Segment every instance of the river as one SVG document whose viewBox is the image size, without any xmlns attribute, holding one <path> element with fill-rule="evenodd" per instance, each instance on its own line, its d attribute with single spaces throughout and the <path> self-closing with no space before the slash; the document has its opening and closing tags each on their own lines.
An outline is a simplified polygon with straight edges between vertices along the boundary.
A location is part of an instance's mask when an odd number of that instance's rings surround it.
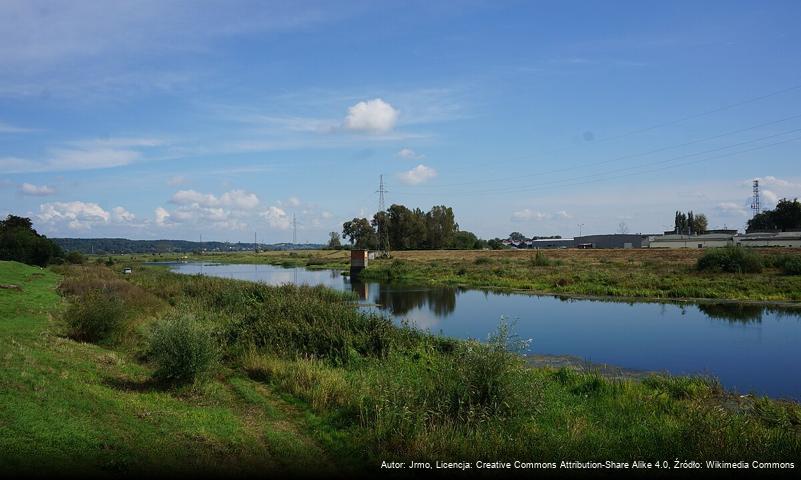
<svg viewBox="0 0 801 480">
<path fill-rule="evenodd" d="M 405 320 L 419 328 L 451 337 L 486 339 L 503 317 L 514 323 L 514 332 L 522 338 L 532 340 L 529 354 L 578 357 L 594 364 L 607 364 L 631 370 L 667 372 L 675 375 L 700 374 L 715 376 L 728 389 L 743 393 L 765 394 L 773 397 L 801 399 L 801 382 L 796 370 L 801 363 L 801 309 L 794 309 L 735 303 L 685 304 L 577 299 L 461 288 L 424 287 L 351 281 L 337 270 L 312 270 L 266 265 L 181 263 L 171 265 L 174 272 L 185 274 L 200 274 L 261 282 L 273 285 L 288 283 L 318 285 L 356 292 L 366 309 L 376 309 L 390 316 L 398 323 Z"/>
</svg>

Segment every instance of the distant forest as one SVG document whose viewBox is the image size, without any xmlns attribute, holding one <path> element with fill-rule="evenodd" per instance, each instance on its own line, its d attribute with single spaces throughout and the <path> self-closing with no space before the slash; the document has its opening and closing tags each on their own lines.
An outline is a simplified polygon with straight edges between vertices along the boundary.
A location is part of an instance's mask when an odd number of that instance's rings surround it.
<svg viewBox="0 0 801 480">
<path fill-rule="evenodd" d="M 220 252 L 253 251 L 256 245 L 252 243 L 206 242 L 199 242 L 179 240 L 132 240 L 120 238 L 51 238 L 54 242 L 66 252 L 76 251 L 85 254 L 119 254 L 142 253 L 189 253 L 199 251 Z M 323 246 L 319 244 L 266 244 L 258 243 L 259 250 L 316 249 Z"/>
</svg>

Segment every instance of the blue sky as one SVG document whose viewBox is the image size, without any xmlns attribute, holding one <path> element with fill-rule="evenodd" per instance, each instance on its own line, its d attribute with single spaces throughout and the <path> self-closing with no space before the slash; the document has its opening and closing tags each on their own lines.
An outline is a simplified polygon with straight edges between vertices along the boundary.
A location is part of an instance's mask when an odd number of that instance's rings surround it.
<svg viewBox="0 0 801 480">
<path fill-rule="evenodd" d="M 528 235 L 578 234 L 619 231 L 651 233 L 669 229 L 676 209 L 707 213 L 712 227 L 743 227 L 749 215 L 750 180 L 761 178 L 764 204 L 771 206 L 778 198 L 801 196 L 801 31 L 797 27 L 801 6 L 798 2 L 534 2 L 425 1 L 417 2 L 171 2 L 167 1 L 57 2 L 4 0 L 0 5 L 0 212 L 31 216 L 38 230 L 50 236 L 196 239 L 250 241 L 254 231 L 266 242 L 291 241 L 291 215 L 298 216 L 298 241 L 322 241 L 345 220 L 376 212 L 379 175 L 385 175 L 388 202 L 426 209 L 442 203 L 454 208 L 461 227 L 487 238 L 520 231 Z"/>
</svg>

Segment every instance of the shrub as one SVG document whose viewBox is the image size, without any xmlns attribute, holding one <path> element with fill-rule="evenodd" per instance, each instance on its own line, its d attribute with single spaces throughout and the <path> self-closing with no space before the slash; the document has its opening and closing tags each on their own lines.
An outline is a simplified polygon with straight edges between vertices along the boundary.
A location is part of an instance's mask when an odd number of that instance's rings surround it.
<svg viewBox="0 0 801 480">
<path fill-rule="evenodd" d="M 126 316 L 126 308 L 122 301 L 117 297 L 98 290 L 90 290 L 75 299 L 65 312 L 65 316 L 69 337 L 79 341 L 96 342 L 113 342 L 119 340 L 120 333 L 123 329 Z"/>
<path fill-rule="evenodd" d="M 493 260 L 491 258 L 482 256 L 483 257 L 477 257 L 473 262 L 477 265 L 482 265 L 491 264 Z"/>
<path fill-rule="evenodd" d="M 70 251 L 66 257 L 66 261 L 71 264 L 81 264 L 85 263 L 85 259 L 84 255 L 77 251 Z"/>
<path fill-rule="evenodd" d="M 545 254 L 538 250 L 535 255 L 531 259 L 531 266 L 549 266 L 553 264 L 553 263 Z"/>
<path fill-rule="evenodd" d="M 757 273 L 762 271 L 763 262 L 761 256 L 757 253 L 738 246 L 729 246 L 725 247 L 712 249 L 699 258 L 697 265 L 697 269 L 701 271 L 714 271 L 736 273 Z"/>
<path fill-rule="evenodd" d="M 785 260 L 782 265 L 782 270 L 784 274 L 789 275 L 801 275 L 801 256 L 794 256 Z"/>
<path fill-rule="evenodd" d="M 210 327 L 199 322 L 192 315 L 180 315 L 166 318 L 155 325 L 150 341 L 150 356 L 158 366 L 153 376 L 159 380 L 177 383 L 191 383 L 204 378 L 212 371 L 219 359 L 221 351 L 219 342 L 216 334 Z"/>
</svg>

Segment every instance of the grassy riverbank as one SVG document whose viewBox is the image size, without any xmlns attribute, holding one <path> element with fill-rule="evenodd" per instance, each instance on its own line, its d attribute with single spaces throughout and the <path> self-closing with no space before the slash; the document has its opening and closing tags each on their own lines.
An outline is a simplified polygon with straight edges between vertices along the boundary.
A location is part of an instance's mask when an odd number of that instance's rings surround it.
<svg viewBox="0 0 801 480">
<path fill-rule="evenodd" d="M 801 256 L 800 249 L 762 250 L 758 252 L 769 262 L 760 273 L 701 272 L 696 269 L 697 260 L 706 251 L 693 249 L 681 250 L 581 250 L 571 249 L 534 252 L 529 250 L 477 251 L 394 251 L 391 259 L 375 259 L 362 274 L 362 279 L 412 283 L 420 285 L 443 285 L 523 290 L 534 293 L 651 299 L 705 299 L 780 302 L 801 302 L 801 275 L 785 275 L 780 268 L 771 265 L 770 259 L 780 255 Z M 177 259 L 234 263 L 262 263 L 292 267 L 348 269 L 348 251 L 300 251 L 287 252 L 239 253 L 149 257 L 125 256 L 117 257 L 121 262 L 157 259 Z"/>
<path fill-rule="evenodd" d="M 520 345 L 504 328 L 487 344 L 444 339 L 394 326 L 386 319 L 356 311 L 348 294 L 310 287 L 278 287 L 221 279 L 178 275 L 154 268 L 140 268 L 126 278 L 100 266 L 64 268 L 57 273 L 0 261 L 0 283 L 20 285 L 22 290 L 0 289 L 0 344 L 4 353 L 0 361 L 0 467 L 4 471 L 54 471 L 125 472 L 146 471 L 258 472 L 282 470 L 309 472 L 375 469 L 380 461 L 510 459 L 542 461 L 569 459 L 746 459 L 799 461 L 801 457 L 801 407 L 796 403 L 729 395 L 713 380 L 653 376 L 642 381 L 609 380 L 595 374 L 553 369 L 529 369 L 512 352 Z M 179 317 L 212 336 L 220 351 L 206 373 L 189 383 L 166 382 L 157 373 L 165 368 L 151 349 L 153 328 L 173 322 Z M 116 332 L 90 344 L 68 338 L 82 309 L 65 309 L 65 304 L 106 305 L 114 298 L 122 302 Z M 185 337 L 192 348 L 202 337 Z"/>
</svg>

